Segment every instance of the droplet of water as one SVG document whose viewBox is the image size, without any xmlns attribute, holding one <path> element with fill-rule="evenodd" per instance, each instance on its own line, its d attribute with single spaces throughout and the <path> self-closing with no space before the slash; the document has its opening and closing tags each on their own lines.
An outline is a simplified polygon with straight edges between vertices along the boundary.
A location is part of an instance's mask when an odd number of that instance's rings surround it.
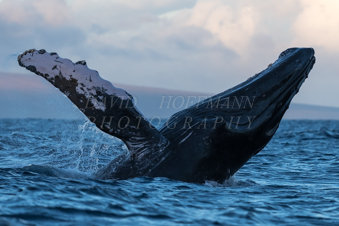
<svg viewBox="0 0 339 226">
<path fill-rule="evenodd" d="M 17 59 L 21 52 L 17 52 L 17 53 L 10 54 L 8 55 L 2 60 L 1 65 L 1 70 L 4 71 L 8 71 L 13 68 L 16 68 L 18 63 L 17 64 Z"/>
</svg>

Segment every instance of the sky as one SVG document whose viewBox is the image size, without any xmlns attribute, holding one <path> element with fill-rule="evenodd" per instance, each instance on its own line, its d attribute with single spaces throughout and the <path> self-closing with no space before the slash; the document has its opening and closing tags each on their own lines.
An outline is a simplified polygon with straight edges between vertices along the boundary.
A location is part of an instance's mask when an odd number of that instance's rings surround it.
<svg viewBox="0 0 339 226">
<path fill-rule="evenodd" d="M 339 0 L 283 0 L 279 1 L 261 0 L 112 0 L 0 0 L 0 72 L 6 72 L 0 78 L 0 89 L 7 90 L 19 86 L 23 94 L 54 88 L 46 82 L 42 82 L 34 75 L 27 77 L 30 82 L 24 81 L 17 73 L 30 73 L 16 64 L 16 56 L 27 49 L 44 49 L 49 52 L 57 52 L 59 56 L 73 61 L 86 60 L 88 67 L 99 71 L 100 75 L 113 83 L 154 87 L 216 94 L 234 86 L 266 68 L 269 64 L 274 62 L 282 51 L 291 47 L 314 47 L 316 54 L 317 62 L 293 102 L 325 106 L 339 107 Z M 11 97 L 12 93 L 1 97 L 7 99 Z"/>
</svg>

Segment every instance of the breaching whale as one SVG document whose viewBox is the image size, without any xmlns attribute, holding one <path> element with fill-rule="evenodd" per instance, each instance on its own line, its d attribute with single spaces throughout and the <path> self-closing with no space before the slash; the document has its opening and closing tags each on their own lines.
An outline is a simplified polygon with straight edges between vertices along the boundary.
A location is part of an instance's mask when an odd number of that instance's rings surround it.
<svg viewBox="0 0 339 226">
<path fill-rule="evenodd" d="M 115 87 L 109 82 L 101 78 L 97 71 L 88 68 L 85 61 L 81 61 L 74 63 L 71 60 L 59 57 L 57 53 L 49 53 L 44 50 L 28 50 L 18 56 L 19 65 L 44 78 L 60 90 L 102 131 L 120 139 L 125 143 L 129 150 L 130 156 L 123 155 L 115 159 L 96 174 L 99 179 L 126 179 L 140 176 L 157 177 L 165 177 L 183 181 L 203 183 L 207 180 L 222 182 L 234 174 L 253 156 L 262 150 L 272 138 L 279 126 L 280 122 L 292 99 L 308 75 L 315 62 L 314 52 L 313 48 L 290 48 L 280 54 L 278 59 L 266 69 L 250 78 L 246 81 L 230 89 L 198 103 L 175 114 L 158 130 L 149 123 L 134 105 L 133 98 L 127 91 Z"/>
</svg>

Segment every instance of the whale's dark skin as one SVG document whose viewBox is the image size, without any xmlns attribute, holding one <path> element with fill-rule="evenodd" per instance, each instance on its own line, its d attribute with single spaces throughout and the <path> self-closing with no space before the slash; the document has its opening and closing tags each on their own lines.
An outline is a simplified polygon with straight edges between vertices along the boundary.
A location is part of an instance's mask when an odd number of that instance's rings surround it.
<svg viewBox="0 0 339 226">
<path fill-rule="evenodd" d="M 96 174 L 99 179 L 126 179 L 140 176 L 157 177 L 165 177 L 183 181 L 203 183 L 207 180 L 221 182 L 233 175 L 253 156 L 262 150 L 271 139 L 278 128 L 281 120 L 291 101 L 308 75 L 315 62 L 314 52 L 313 48 L 291 48 L 281 53 L 278 59 L 265 70 L 233 88 L 209 98 L 175 114 L 158 130 L 151 125 L 134 106 L 132 98 L 126 91 L 116 88 L 101 79 L 96 71 L 88 69 L 84 60 L 75 64 L 68 60 L 61 58 L 54 53 L 48 53 L 44 50 L 33 50 L 26 51 L 18 57 L 19 65 L 43 77 L 50 82 L 62 92 L 101 130 L 113 136 L 120 138 L 126 145 L 130 152 L 129 156 L 123 155 L 115 159 Z"/>
</svg>

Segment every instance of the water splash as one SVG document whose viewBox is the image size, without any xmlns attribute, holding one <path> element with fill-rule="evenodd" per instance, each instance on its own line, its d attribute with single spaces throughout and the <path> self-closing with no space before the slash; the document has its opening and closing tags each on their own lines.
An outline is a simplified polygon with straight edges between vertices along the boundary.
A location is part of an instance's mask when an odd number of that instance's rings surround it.
<svg viewBox="0 0 339 226">
<path fill-rule="evenodd" d="M 223 183 L 219 183 L 215 181 L 206 180 L 205 182 L 205 186 L 206 185 L 210 187 L 231 187 L 236 186 L 238 185 L 238 181 L 239 180 L 235 179 L 235 175 L 231 176 L 228 180 L 227 178 Z"/>
<path fill-rule="evenodd" d="M 76 169 L 82 172 L 89 172 L 93 174 L 95 173 L 109 162 L 122 153 L 127 153 L 128 151 L 124 144 L 120 140 L 116 138 L 106 134 L 99 130 L 98 130 L 96 126 L 87 119 L 83 124 L 78 126 L 78 130 L 80 134 L 80 138 L 78 144 L 80 151 L 77 161 L 76 165 Z"/>
<path fill-rule="evenodd" d="M 136 222 L 142 225 L 199 225 L 203 224 L 210 225 L 230 223 L 241 225 L 339 225 L 338 214 L 339 187 L 338 182 L 339 168 L 338 139 L 331 136 L 339 133 L 339 121 L 283 121 L 275 136 L 265 149 L 253 158 L 239 170 L 235 176 L 220 184 L 208 181 L 204 184 L 187 183 L 164 178 L 153 178 L 141 177 L 128 180 L 99 180 L 90 176 L 86 171 L 79 172 L 74 165 L 80 154 L 79 141 L 82 137 L 83 158 L 90 155 L 99 157 L 99 166 L 113 159 L 115 155 L 125 151 L 122 142 L 103 133 L 93 138 L 95 131 L 91 130 L 91 124 L 80 120 L 2 119 L 0 123 L 0 166 L 1 214 L 0 225 L 33 225 L 37 224 L 56 225 L 67 223 L 73 225 L 87 225 L 88 219 L 102 225 L 121 224 L 132 225 Z M 36 164 L 28 167 L 18 168 L 14 164 L 18 159 Z M 98 145 L 108 145 L 107 151 Z M 328 134 L 319 128 L 324 127 Z M 51 166 L 42 166 L 45 162 Z M 67 166 L 72 163 L 73 169 Z M 94 142 L 96 146 L 92 149 Z M 79 124 L 83 130 L 79 129 Z"/>
<path fill-rule="evenodd" d="M 83 125 L 78 125 L 78 129 L 80 133 L 80 138 L 78 143 L 80 150 L 76 165 L 76 169 L 83 172 L 90 172 L 95 173 L 98 169 L 98 157 L 96 154 L 96 142 L 92 143 L 89 145 L 85 145 L 86 139 L 94 140 L 94 141 L 99 138 L 98 137 L 96 129 L 93 124 L 88 120 L 86 120 Z"/>
<path fill-rule="evenodd" d="M 19 52 L 7 55 L 2 61 L 1 64 L 1 70 L 4 71 L 9 71 L 14 68 L 17 68 L 17 58 L 21 53 L 21 51 Z"/>
<path fill-rule="evenodd" d="M 81 172 L 75 169 L 62 169 L 46 166 L 44 166 L 31 164 L 29 165 L 22 168 L 22 169 L 27 171 L 32 172 L 39 174 L 45 175 L 51 177 L 58 177 L 76 179 L 84 179 L 91 178 L 92 175 L 89 173 Z"/>
<path fill-rule="evenodd" d="M 325 134 L 325 135 L 331 138 L 335 138 L 339 139 L 339 131 L 332 130 L 334 131 L 325 129 L 323 130 Z"/>
</svg>

